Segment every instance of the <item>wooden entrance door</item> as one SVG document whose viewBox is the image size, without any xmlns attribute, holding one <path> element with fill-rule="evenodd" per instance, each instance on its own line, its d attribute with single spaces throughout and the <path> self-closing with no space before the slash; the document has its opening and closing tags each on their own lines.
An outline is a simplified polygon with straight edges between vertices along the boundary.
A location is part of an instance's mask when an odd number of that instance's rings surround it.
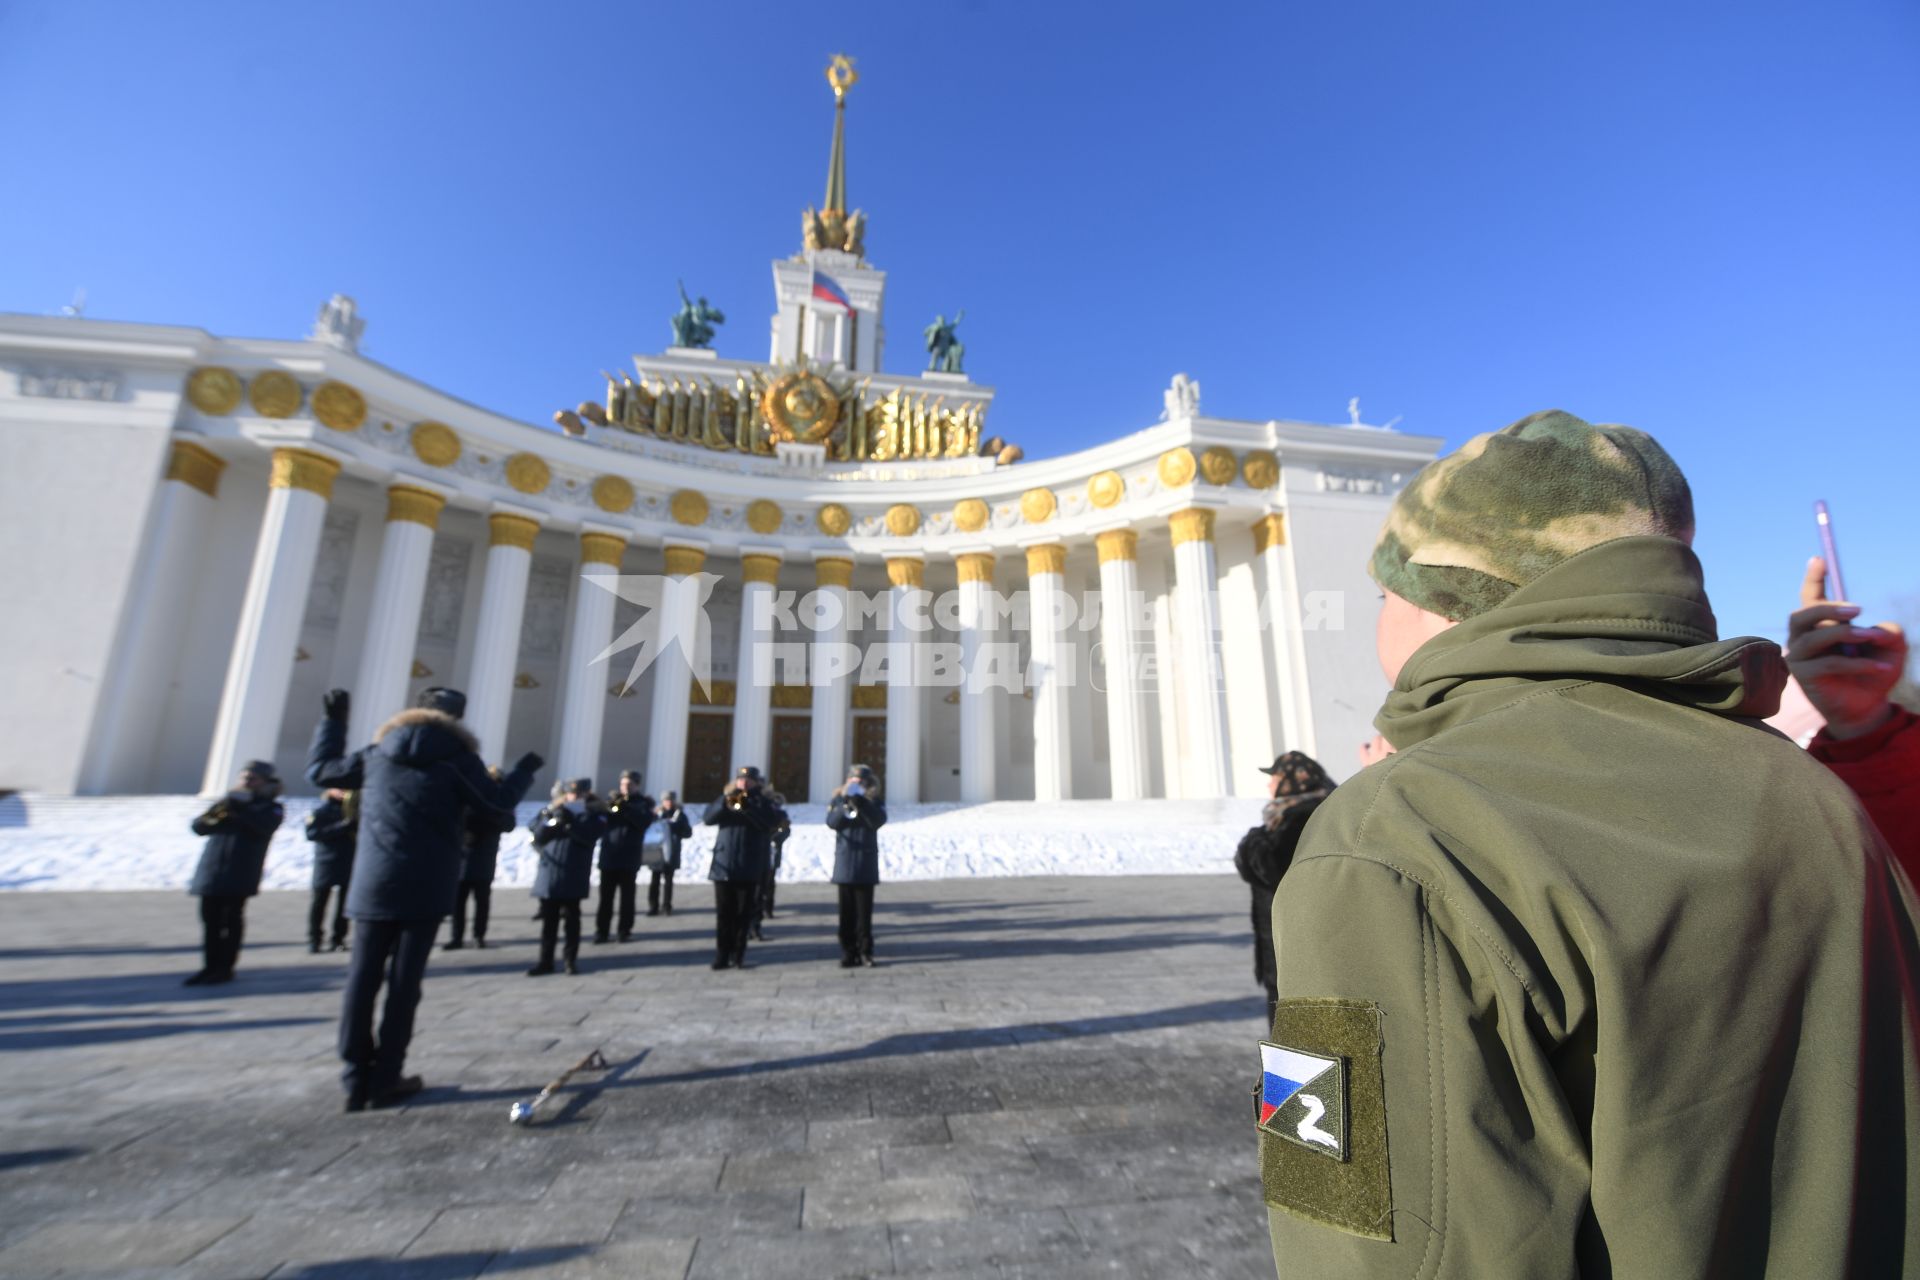
<svg viewBox="0 0 1920 1280">
<path fill-rule="evenodd" d="M 692 809 L 719 796 L 731 776 L 731 764 L 728 757 L 731 746 L 731 713 L 696 713 L 690 714 L 681 801 Z"/>
<path fill-rule="evenodd" d="M 855 716 L 853 723 L 853 762 L 866 764 L 881 776 L 883 792 L 886 785 L 886 717 L 882 715 Z"/>
<path fill-rule="evenodd" d="M 791 804 L 808 803 L 811 735 L 811 721 L 809 716 L 774 716 L 772 723 L 772 757 L 768 766 L 769 784 Z"/>
</svg>

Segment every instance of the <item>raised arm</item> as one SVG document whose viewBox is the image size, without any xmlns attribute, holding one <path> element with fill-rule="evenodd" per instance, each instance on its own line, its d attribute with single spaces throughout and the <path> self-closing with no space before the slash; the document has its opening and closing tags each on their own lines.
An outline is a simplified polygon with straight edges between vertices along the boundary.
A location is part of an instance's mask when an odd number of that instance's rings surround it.
<svg viewBox="0 0 1920 1280">
<path fill-rule="evenodd" d="M 306 772 L 307 779 L 317 786 L 351 790 L 358 790 L 364 783 L 363 752 L 346 750 L 349 696 L 346 690 L 335 689 L 323 696 L 323 713 L 311 741 Z"/>
</svg>

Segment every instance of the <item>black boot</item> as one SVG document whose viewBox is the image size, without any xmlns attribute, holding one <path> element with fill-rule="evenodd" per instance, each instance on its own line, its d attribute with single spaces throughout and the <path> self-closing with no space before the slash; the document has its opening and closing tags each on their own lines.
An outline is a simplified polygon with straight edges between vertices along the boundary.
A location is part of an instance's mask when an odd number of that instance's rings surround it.
<svg viewBox="0 0 1920 1280">
<path fill-rule="evenodd" d="M 527 976 L 542 976 L 552 974 L 555 970 L 551 959 L 542 959 L 527 971 Z"/>
<path fill-rule="evenodd" d="M 450 940 L 444 945 L 443 949 L 449 951 L 455 951 L 464 949 L 465 945 L 464 941 L 458 937 Z"/>
</svg>

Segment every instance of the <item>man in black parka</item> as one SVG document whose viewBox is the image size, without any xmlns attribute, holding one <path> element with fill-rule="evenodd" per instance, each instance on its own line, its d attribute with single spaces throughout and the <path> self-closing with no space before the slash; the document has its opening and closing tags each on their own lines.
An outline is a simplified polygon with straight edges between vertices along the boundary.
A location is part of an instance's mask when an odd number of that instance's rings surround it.
<svg viewBox="0 0 1920 1280">
<path fill-rule="evenodd" d="M 307 775 L 315 785 L 359 790 L 359 841 L 347 912 L 356 925 L 339 1038 L 348 1111 L 393 1104 L 420 1091 L 421 1078 L 402 1074 L 426 965 L 441 920 L 451 913 L 463 864 L 463 838 L 470 809 L 512 811 L 544 761 L 529 752 L 500 780 L 490 776 L 460 718 L 466 697 L 454 689 L 430 688 L 421 694 L 418 706 L 395 715 L 377 730 L 372 744 L 355 751 L 345 749 L 349 695 L 344 689 L 328 692 L 311 747 Z M 376 1040 L 372 1018 L 383 980 L 390 984 Z"/>
<path fill-rule="evenodd" d="M 629 941 L 635 918 L 637 877 L 642 865 L 642 845 L 646 829 L 653 822 L 655 802 L 640 791 L 641 775 L 635 770 L 623 771 L 618 789 L 609 799 L 606 811 L 607 824 L 600 843 L 598 865 L 600 873 L 599 895 L 594 943 L 606 943 L 615 924 L 615 902 L 618 898 L 618 941 Z"/>
<path fill-rule="evenodd" d="M 1276 889 L 1287 870 L 1308 820 L 1334 789 L 1335 783 L 1318 762 L 1304 753 L 1288 750 L 1262 771 L 1269 776 L 1269 803 L 1263 808 L 1261 824 L 1246 831 L 1235 853 L 1235 866 L 1242 879 L 1250 886 L 1255 978 L 1266 991 L 1270 1018 L 1278 1001 L 1271 916 Z"/>
<path fill-rule="evenodd" d="M 248 898 L 258 894 L 269 844 L 285 813 L 277 798 L 282 786 L 271 762 L 256 759 L 243 767 L 236 787 L 192 823 L 194 834 L 208 837 L 188 892 L 200 897 L 204 936 L 202 969 L 185 980 L 185 985 L 217 985 L 232 979 L 244 932 L 244 907 Z"/>
<path fill-rule="evenodd" d="M 345 950 L 349 929 L 345 909 L 357 839 L 357 801 L 351 792 L 334 789 L 327 791 L 306 822 L 306 837 L 313 844 L 309 930 L 310 953 L 320 953 L 326 938 L 326 915 L 330 896 L 334 902 L 330 949 Z"/>
<path fill-rule="evenodd" d="M 779 820 L 756 767 L 744 765 L 720 797 L 711 802 L 704 813 L 704 824 L 717 827 L 708 877 L 714 882 L 716 898 L 716 955 L 712 969 L 744 968 L 753 903 L 771 860 L 770 834 Z"/>
</svg>

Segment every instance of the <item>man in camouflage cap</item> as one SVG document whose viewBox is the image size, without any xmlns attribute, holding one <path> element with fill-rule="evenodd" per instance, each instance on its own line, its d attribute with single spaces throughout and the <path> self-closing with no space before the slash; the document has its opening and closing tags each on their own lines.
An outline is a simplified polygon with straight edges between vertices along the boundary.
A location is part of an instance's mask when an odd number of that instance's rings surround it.
<svg viewBox="0 0 1920 1280">
<path fill-rule="evenodd" d="M 1305 833 L 1273 907 L 1277 1004 L 1254 1097 L 1275 1262 L 1284 1277 L 1858 1276 L 1920 1274 L 1920 1047 L 1913 891 L 1844 786 L 1758 719 L 1774 709 L 1785 674 L 1777 645 L 1754 637 L 1720 640 L 1691 543 L 1693 506 L 1684 476 L 1651 436 L 1550 411 L 1477 439 L 1422 471 L 1396 500 L 1370 565 L 1385 593 L 1377 649 L 1393 689 L 1375 722 L 1395 751 L 1332 793 Z"/>
</svg>

